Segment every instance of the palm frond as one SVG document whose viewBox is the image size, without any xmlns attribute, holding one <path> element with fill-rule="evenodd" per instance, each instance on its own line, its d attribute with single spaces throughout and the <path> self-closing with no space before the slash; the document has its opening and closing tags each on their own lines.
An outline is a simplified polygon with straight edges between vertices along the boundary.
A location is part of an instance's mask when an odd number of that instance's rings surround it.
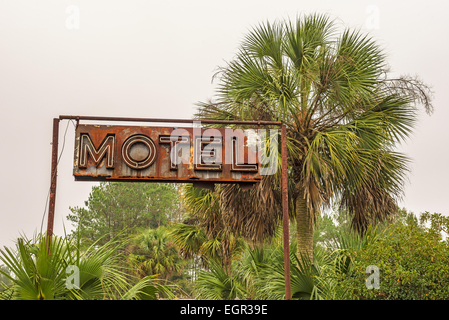
<svg viewBox="0 0 449 320">
<path fill-rule="evenodd" d="M 197 299 L 214 300 L 233 300 L 237 297 L 241 298 L 245 297 L 246 293 L 244 286 L 239 282 L 237 277 L 229 274 L 229 272 L 214 260 L 208 260 L 207 263 L 209 271 L 201 270 L 195 283 L 195 291 Z"/>
<path fill-rule="evenodd" d="M 160 279 L 156 279 L 156 275 L 152 275 L 143 278 L 131 288 L 123 295 L 122 300 L 158 300 L 160 294 L 164 294 L 170 299 L 174 299 L 175 296 L 169 286 L 164 284 L 160 283 Z"/>
</svg>

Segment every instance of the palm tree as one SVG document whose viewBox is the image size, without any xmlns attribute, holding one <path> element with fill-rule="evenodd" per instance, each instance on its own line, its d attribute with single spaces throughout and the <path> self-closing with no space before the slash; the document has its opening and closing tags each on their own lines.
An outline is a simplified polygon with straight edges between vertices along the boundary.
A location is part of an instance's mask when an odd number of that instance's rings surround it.
<svg viewBox="0 0 449 320">
<path fill-rule="evenodd" d="M 430 89 L 417 78 L 406 77 L 388 78 L 388 68 L 385 55 L 375 41 L 358 30 L 346 29 L 339 35 L 334 22 L 324 15 L 313 15 L 300 17 L 295 21 L 266 22 L 259 25 L 246 35 L 235 58 L 218 72 L 220 79 L 216 99 L 199 105 L 197 119 L 250 120 L 283 121 L 287 129 L 287 137 L 290 195 L 292 202 L 293 215 L 297 223 L 297 255 L 299 259 L 301 253 L 313 260 L 313 232 L 315 223 L 320 212 L 337 200 L 341 200 L 341 209 L 347 210 L 352 216 L 352 227 L 363 234 L 369 224 L 384 220 L 393 215 L 397 209 L 396 202 L 401 197 L 403 185 L 408 169 L 409 158 L 393 150 L 395 145 L 409 136 L 416 120 L 416 105 L 422 103 L 430 115 L 432 109 Z M 265 204 L 261 194 L 276 196 L 279 192 L 279 177 L 265 176 L 272 183 L 260 184 L 258 192 L 252 192 L 256 199 L 251 202 Z M 227 204 L 241 191 L 232 186 L 222 188 L 221 197 L 225 196 L 221 203 Z M 259 213 L 255 210 L 249 210 L 245 224 Z M 279 215 L 279 206 L 269 206 L 272 215 Z M 264 193 L 260 188 L 266 188 Z"/>
<path fill-rule="evenodd" d="M 206 259 L 213 259 L 221 262 L 222 267 L 227 268 L 231 267 L 233 257 L 243 249 L 244 238 L 238 236 L 227 222 L 220 207 L 217 193 L 206 189 L 194 188 L 190 183 L 181 187 L 182 193 L 182 202 L 189 215 L 185 221 L 187 223 L 176 223 L 172 224 L 170 234 L 173 238 L 181 253 L 186 258 L 191 258 L 196 255 L 201 257 L 206 266 Z"/>
<path fill-rule="evenodd" d="M 178 275 L 182 270 L 184 264 L 173 241 L 170 240 L 170 237 L 165 227 L 160 227 L 156 229 L 148 229 L 138 234 L 134 239 L 134 245 L 131 245 L 131 252 L 128 256 L 128 259 L 139 278 L 143 278 L 150 275 L 156 275 L 167 280 L 173 276 Z"/>
</svg>

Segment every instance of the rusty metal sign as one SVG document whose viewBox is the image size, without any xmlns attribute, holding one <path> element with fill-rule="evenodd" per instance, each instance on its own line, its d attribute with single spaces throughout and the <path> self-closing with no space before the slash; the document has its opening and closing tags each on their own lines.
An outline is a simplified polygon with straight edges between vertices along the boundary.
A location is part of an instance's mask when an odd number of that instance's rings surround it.
<svg viewBox="0 0 449 320">
<path fill-rule="evenodd" d="M 267 171 L 266 157 L 260 144 L 260 130 L 246 129 L 247 130 L 225 128 L 221 129 L 130 126 L 88 125 L 79 125 L 76 130 L 75 140 L 74 168 L 73 173 L 76 181 L 129 181 L 193 183 L 197 186 L 207 186 L 216 183 L 240 183 L 247 187 L 252 186 L 260 181 L 263 174 L 272 174 L 273 170 Z M 267 168 L 276 169 L 278 165 L 271 160 Z"/>
</svg>

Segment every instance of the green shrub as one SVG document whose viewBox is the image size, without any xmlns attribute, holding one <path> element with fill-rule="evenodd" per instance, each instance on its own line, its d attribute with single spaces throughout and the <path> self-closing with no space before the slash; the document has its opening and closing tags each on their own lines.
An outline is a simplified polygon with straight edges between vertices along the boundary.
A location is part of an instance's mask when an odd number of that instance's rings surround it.
<svg viewBox="0 0 449 320">
<path fill-rule="evenodd" d="M 361 250 L 350 250 L 353 262 L 348 273 L 341 275 L 342 279 L 341 284 L 348 292 L 348 299 L 355 299 L 410 300 L 408 299 L 423 300 L 428 299 L 449 300 L 449 247 L 433 229 L 425 229 L 416 225 L 406 225 L 399 223 L 387 229 L 388 234 L 374 243 L 367 246 Z M 379 267 L 380 277 L 380 289 L 366 289 L 366 279 L 370 276 L 366 273 L 366 268 L 371 265 Z"/>
</svg>

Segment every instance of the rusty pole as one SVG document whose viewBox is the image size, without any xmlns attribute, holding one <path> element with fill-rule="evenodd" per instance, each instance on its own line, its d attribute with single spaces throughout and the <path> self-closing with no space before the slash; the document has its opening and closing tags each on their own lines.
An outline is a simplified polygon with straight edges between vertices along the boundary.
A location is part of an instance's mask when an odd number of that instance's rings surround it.
<svg viewBox="0 0 449 320">
<path fill-rule="evenodd" d="M 255 121 L 257 120 L 249 121 L 227 120 L 211 120 L 205 119 L 201 120 L 187 119 L 172 119 L 150 118 L 139 118 L 117 117 L 110 117 L 88 116 L 78 116 L 64 115 L 60 115 L 59 120 L 75 120 L 79 123 L 79 120 L 98 121 L 111 121 L 134 122 L 149 122 L 180 123 L 191 123 L 200 122 L 203 124 L 230 124 L 253 125 L 266 125 L 281 126 L 283 122 L 277 121 Z"/>
<path fill-rule="evenodd" d="M 291 297 L 290 269 L 290 261 L 289 238 L 289 228 L 288 205 L 288 186 L 287 163 L 287 147 L 286 143 L 287 139 L 286 132 L 286 126 L 282 124 L 281 131 L 281 137 L 282 159 L 282 198 L 283 220 L 283 230 L 284 252 L 284 265 L 285 287 L 285 299 L 290 301 Z"/>
<path fill-rule="evenodd" d="M 53 128 L 52 149 L 52 153 L 51 176 L 51 183 L 50 190 L 49 207 L 48 218 L 47 231 L 47 235 L 50 239 L 53 233 L 54 218 L 55 204 L 56 191 L 57 171 L 57 163 L 59 131 L 59 119 L 54 117 L 53 122 Z M 49 240 L 49 245 L 51 241 Z"/>
</svg>

